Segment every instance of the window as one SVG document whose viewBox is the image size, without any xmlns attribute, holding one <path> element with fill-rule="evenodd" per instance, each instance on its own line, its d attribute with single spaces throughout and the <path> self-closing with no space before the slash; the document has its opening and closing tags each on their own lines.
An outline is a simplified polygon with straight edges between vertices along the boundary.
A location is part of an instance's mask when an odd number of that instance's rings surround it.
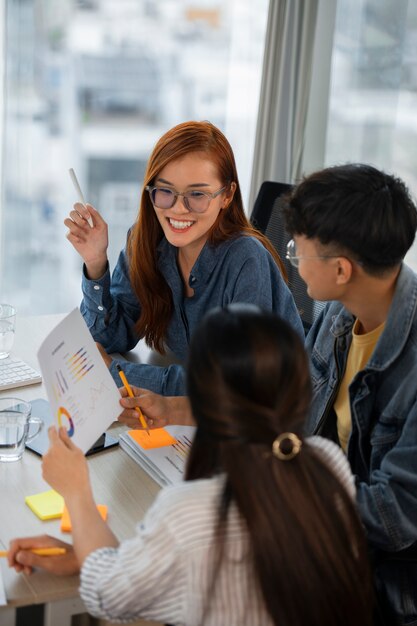
<svg viewBox="0 0 417 626">
<path fill-rule="evenodd" d="M 86 199 L 98 209 L 109 224 L 109 259 L 112 268 L 125 241 L 127 230 L 136 217 L 145 165 L 154 143 L 169 127 L 188 119 L 208 119 L 223 129 L 234 149 L 244 196 L 248 197 L 268 7 L 267 0 L 123 0 L 5 0 L 5 107 L 3 175 L 3 201 L 1 209 L 1 299 L 12 302 L 21 314 L 65 312 L 78 305 L 81 297 L 81 259 L 66 240 L 63 222 L 77 199 L 68 174 L 70 166 L 75 169 Z"/>
<path fill-rule="evenodd" d="M 325 161 L 327 165 L 349 161 L 367 162 L 398 176 L 407 183 L 415 199 L 417 195 L 417 3 L 412 0 L 357 0 L 338 0 L 332 60 L 330 100 Z M 417 271 L 417 244 L 410 252 L 406 260 Z"/>
</svg>

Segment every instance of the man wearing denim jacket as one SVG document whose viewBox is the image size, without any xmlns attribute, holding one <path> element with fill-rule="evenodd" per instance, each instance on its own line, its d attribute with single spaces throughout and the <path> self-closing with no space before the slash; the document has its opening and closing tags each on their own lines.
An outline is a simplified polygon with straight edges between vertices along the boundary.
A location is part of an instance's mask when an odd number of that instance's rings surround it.
<svg viewBox="0 0 417 626">
<path fill-rule="evenodd" d="M 313 299 L 329 301 L 309 333 L 306 343 L 310 355 L 314 394 L 308 426 L 309 434 L 319 434 L 335 440 L 344 448 L 356 478 L 358 508 L 366 530 L 374 566 L 378 605 L 377 624 L 417 624 L 417 276 L 402 260 L 414 241 L 417 222 L 416 208 L 403 182 L 368 165 L 344 165 L 325 169 L 309 176 L 293 190 L 286 209 L 287 227 L 294 239 L 289 245 L 287 255 L 307 284 L 309 294 Z"/>
</svg>

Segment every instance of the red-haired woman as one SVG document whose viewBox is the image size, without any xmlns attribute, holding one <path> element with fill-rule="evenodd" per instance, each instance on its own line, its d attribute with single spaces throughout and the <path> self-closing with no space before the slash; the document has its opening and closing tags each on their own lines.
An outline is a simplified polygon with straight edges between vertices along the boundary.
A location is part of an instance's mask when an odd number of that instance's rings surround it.
<svg viewBox="0 0 417 626">
<path fill-rule="evenodd" d="M 223 133 L 209 122 L 185 122 L 171 129 L 157 142 L 147 165 L 138 218 L 128 234 L 126 248 L 121 253 L 111 278 L 107 259 L 108 227 L 100 214 L 90 205 L 76 204 L 65 223 L 69 230 L 67 237 L 84 261 L 81 311 L 95 339 L 108 352 L 126 352 L 134 347 L 142 337 L 150 347 L 163 354 L 168 349 L 179 363 L 185 362 L 190 339 L 197 324 L 209 309 L 235 302 L 253 303 L 284 318 L 303 336 L 302 325 L 294 302 L 283 275 L 285 271 L 277 253 L 269 241 L 249 223 L 244 210 L 232 148 Z M 167 395 L 179 395 L 185 392 L 183 369 L 176 365 L 164 368 L 141 364 L 124 363 L 126 374 L 131 383 Z M 114 360 L 109 367 L 116 381 L 120 382 Z M 92 219 L 94 225 L 91 229 L 87 219 Z"/>
</svg>

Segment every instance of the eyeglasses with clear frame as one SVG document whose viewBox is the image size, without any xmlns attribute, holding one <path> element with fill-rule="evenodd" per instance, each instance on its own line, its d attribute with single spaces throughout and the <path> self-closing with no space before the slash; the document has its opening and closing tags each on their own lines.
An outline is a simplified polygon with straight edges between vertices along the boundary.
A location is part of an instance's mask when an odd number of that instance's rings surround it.
<svg viewBox="0 0 417 626">
<path fill-rule="evenodd" d="M 146 186 L 145 188 L 148 192 L 150 196 L 152 204 L 157 208 L 162 209 L 169 209 L 174 206 L 179 196 L 183 197 L 183 203 L 186 209 L 191 212 L 204 213 L 209 208 L 210 202 L 228 188 L 225 186 L 212 193 L 199 190 L 192 190 L 182 193 L 180 193 L 175 190 L 166 187 Z"/>
<path fill-rule="evenodd" d="M 298 268 L 299 266 L 299 261 L 302 259 L 318 259 L 337 258 L 343 255 L 326 255 L 304 256 L 297 256 L 296 245 L 295 241 L 292 239 L 287 243 L 286 255 L 286 259 L 290 262 L 293 267 Z"/>
</svg>

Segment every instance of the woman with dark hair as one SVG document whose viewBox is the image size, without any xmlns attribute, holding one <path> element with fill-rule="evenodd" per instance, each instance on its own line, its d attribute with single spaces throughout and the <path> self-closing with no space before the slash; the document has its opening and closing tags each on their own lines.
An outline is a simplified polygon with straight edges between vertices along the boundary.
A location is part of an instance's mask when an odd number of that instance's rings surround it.
<svg viewBox="0 0 417 626">
<path fill-rule="evenodd" d="M 353 503 L 355 485 L 344 455 L 333 442 L 316 437 L 303 439 L 303 424 L 310 400 L 310 384 L 307 359 L 300 339 L 287 323 L 270 313 L 238 305 L 210 313 L 196 331 L 191 343 L 188 368 L 189 396 L 197 427 L 184 482 L 163 489 L 137 529 L 136 537 L 119 543 L 98 513 L 92 495 L 85 458 L 63 430 L 50 429 L 51 447 L 43 459 L 43 477 L 64 497 L 73 522 L 73 547 L 50 537 L 16 539 L 10 544 L 9 563 L 19 571 L 29 572 L 37 565 L 56 573 L 75 573 L 81 568 L 81 596 L 90 613 L 108 620 L 132 621 L 140 617 L 175 624 L 327 626 L 371 626 L 372 595 L 365 537 Z M 67 554 L 61 557 L 40 557 L 24 549 L 39 546 L 66 546 Z"/>
<path fill-rule="evenodd" d="M 81 306 L 81 311 L 95 339 L 107 353 L 130 351 L 142 337 L 149 346 L 162 354 L 168 351 L 175 357 L 175 362 L 183 364 L 187 357 L 189 342 L 196 326 L 208 309 L 236 302 L 254 303 L 283 317 L 303 336 L 302 325 L 291 294 L 286 284 L 284 267 L 275 249 L 266 237 L 251 226 L 245 214 L 232 148 L 223 133 L 210 122 L 186 122 L 176 126 L 163 135 L 156 144 L 147 164 L 138 217 L 128 234 L 126 249 L 122 251 L 111 278 L 107 259 L 108 231 L 106 222 L 92 206 L 77 203 L 65 222 L 69 230 L 67 237 L 84 261 L 82 284 L 84 297 Z M 180 395 L 185 392 L 183 370 L 175 366 L 165 369 L 125 362 L 126 375 L 132 384 L 166 395 Z M 115 363 L 104 356 L 116 381 L 120 382 Z M 95 225 L 91 229 L 88 219 Z"/>
</svg>

